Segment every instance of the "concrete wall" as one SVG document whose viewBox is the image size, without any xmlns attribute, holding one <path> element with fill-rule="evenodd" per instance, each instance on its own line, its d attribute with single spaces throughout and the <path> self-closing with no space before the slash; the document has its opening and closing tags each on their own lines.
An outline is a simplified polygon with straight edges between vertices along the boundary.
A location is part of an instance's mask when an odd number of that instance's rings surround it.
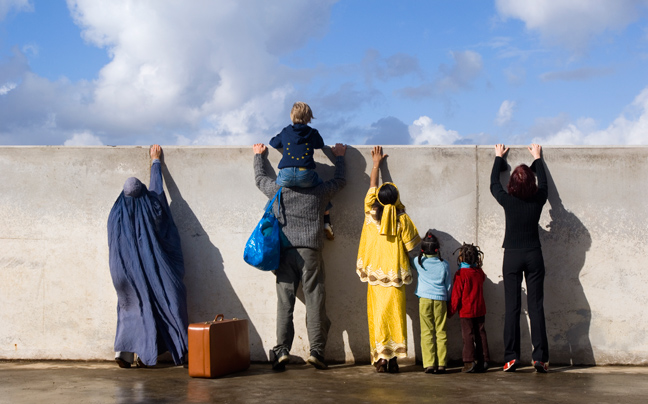
<svg viewBox="0 0 648 404">
<path fill-rule="evenodd" d="M 116 297 L 109 273 L 106 229 L 107 215 L 126 178 L 134 175 L 148 183 L 149 173 L 148 148 L 135 147 L 0 147 L 0 359 L 111 359 L 116 319 Z M 550 175 L 550 196 L 540 223 L 546 268 L 545 305 L 552 363 L 601 364 L 648 364 L 647 314 L 648 273 L 646 269 L 648 216 L 647 197 L 648 148 L 546 148 L 545 159 Z M 190 322 L 209 320 L 217 314 L 249 319 L 253 361 L 266 360 L 268 351 L 275 343 L 275 295 L 273 274 L 260 272 L 242 261 L 242 251 L 246 240 L 262 213 L 266 199 L 254 185 L 251 147 L 166 147 L 163 173 L 167 195 L 181 234 L 185 258 Z M 493 147 L 389 147 L 383 178 L 398 184 L 404 205 L 421 233 L 433 227 L 441 237 L 443 254 L 457 270 L 452 253 L 463 241 L 478 243 L 485 253 L 487 328 L 493 360 L 502 361 L 503 291 L 501 272 L 504 213 L 489 193 L 489 176 L 493 158 Z M 348 186 L 335 197 L 332 215 L 337 240 L 325 243 L 327 306 L 332 323 L 326 355 L 329 360 L 367 362 L 369 346 L 366 319 L 366 287 L 355 274 L 355 261 L 363 216 L 362 203 L 368 186 L 371 167 L 370 148 L 362 145 L 346 151 Z M 412 284 L 408 289 L 409 357 L 420 357 L 418 304 Z M 298 302 L 295 315 L 297 336 L 292 354 L 304 357 L 308 355 L 303 303 Z M 461 338 L 457 317 L 449 320 L 449 347 L 451 359 L 461 359 Z M 326 179 L 333 175 L 332 156 L 328 150 L 316 153 L 319 174 Z M 531 157 L 524 147 L 510 150 L 509 164 L 531 163 Z M 523 359 L 530 360 L 528 321 L 523 319 Z M 281 154 L 271 149 L 268 167 L 276 167 Z"/>
</svg>

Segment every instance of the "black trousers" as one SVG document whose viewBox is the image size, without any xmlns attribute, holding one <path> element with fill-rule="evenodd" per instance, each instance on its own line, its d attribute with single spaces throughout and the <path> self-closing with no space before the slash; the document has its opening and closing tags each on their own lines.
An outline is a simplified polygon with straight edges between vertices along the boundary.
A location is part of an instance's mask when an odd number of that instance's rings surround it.
<svg viewBox="0 0 648 404">
<path fill-rule="evenodd" d="M 545 270 L 541 247 L 526 249 L 506 249 L 504 253 L 503 268 L 503 275 L 505 294 L 505 321 L 504 330 L 505 362 L 515 359 L 520 360 L 520 324 L 521 302 L 521 284 L 523 275 L 526 281 L 527 301 L 531 332 L 531 338 L 533 346 L 532 360 L 537 361 L 548 362 L 549 355 L 543 302 Z"/>
</svg>

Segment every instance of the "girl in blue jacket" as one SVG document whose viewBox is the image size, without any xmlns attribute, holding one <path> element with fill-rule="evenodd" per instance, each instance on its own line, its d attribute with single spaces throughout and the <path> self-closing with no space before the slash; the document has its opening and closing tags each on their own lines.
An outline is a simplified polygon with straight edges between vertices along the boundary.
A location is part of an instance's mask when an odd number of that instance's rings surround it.
<svg viewBox="0 0 648 404">
<path fill-rule="evenodd" d="M 441 258 L 439 240 L 429 229 L 421 242 L 421 249 L 419 255 L 412 262 L 418 273 L 418 282 L 416 294 L 419 298 L 419 308 L 421 335 L 421 347 L 424 371 L 431 374 L 441 374 L 445 373 L 447 358 L 447 336 L 446 331 L 447 303 L 450 299 L 450 294 L 452 286 L 449 264 Z"/>
</svg>

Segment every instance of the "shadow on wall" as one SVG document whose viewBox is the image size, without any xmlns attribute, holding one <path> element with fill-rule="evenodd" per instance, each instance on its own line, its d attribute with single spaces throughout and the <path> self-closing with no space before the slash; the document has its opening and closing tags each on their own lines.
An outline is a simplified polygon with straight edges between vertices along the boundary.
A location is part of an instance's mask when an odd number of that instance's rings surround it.
<svg viewBox="0 0 648 404">
<path fill-rule="evenodd" d="M 546 169 L 548 179 L 550 208 L 549 212 L 551 220 L 547 230 L 540 228 L 540 234 L 546 270 L 545 287 L 545 312 L 551 362 L 578 365 L 595 365 L 595 360 L 589 336 L 591 320 L 591 310 L 579 278 L 585 262 L 586 255 L 592 244 L 590 233 L 577 216 L 565 208 L 550 172 Z"/>
<path fill-rule="evenodd" d="M 224 271 L 223 259 L 217 247 L 213 245 L 198 219 L 182 196 L 166 165 L 162 164 L 162 170 L 164 178 L 171 200 L 170 208 L 180 234 L 185 266 L 185 276 L 184 280 L 187 290 L 187 302 L 189 319 L 190 323 L 212 320 L 218 313 L 223 313 L 230 317 L 245 318 L 249 319 L 247 312 L 234 290 Z M 251 356 L 259 358 L 267 358 L 261 339 L 254 325 L 249 321 L 249 332 Z"/>
</svg>

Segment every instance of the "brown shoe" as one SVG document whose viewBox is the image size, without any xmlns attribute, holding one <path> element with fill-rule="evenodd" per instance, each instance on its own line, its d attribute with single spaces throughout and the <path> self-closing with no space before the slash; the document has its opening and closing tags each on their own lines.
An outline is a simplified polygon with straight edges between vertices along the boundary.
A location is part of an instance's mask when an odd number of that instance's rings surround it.
<svg viewBox="0 0 648 404">
<path fill-rule="evenodd" d="M 384 373 L 387 371 L 387 367 L 388 363 L 386 359 L 380 359 L 374 363 L 375 368 L 376 366 L 376 371 L 379 373 Z"/>
<path fill-rule="evenodd" d="M 464 362 L 464 366 L 462 369 L 462 373 L 474 373 L 476 369 L 476 366 L 475 362 Z"/>
</svg>

